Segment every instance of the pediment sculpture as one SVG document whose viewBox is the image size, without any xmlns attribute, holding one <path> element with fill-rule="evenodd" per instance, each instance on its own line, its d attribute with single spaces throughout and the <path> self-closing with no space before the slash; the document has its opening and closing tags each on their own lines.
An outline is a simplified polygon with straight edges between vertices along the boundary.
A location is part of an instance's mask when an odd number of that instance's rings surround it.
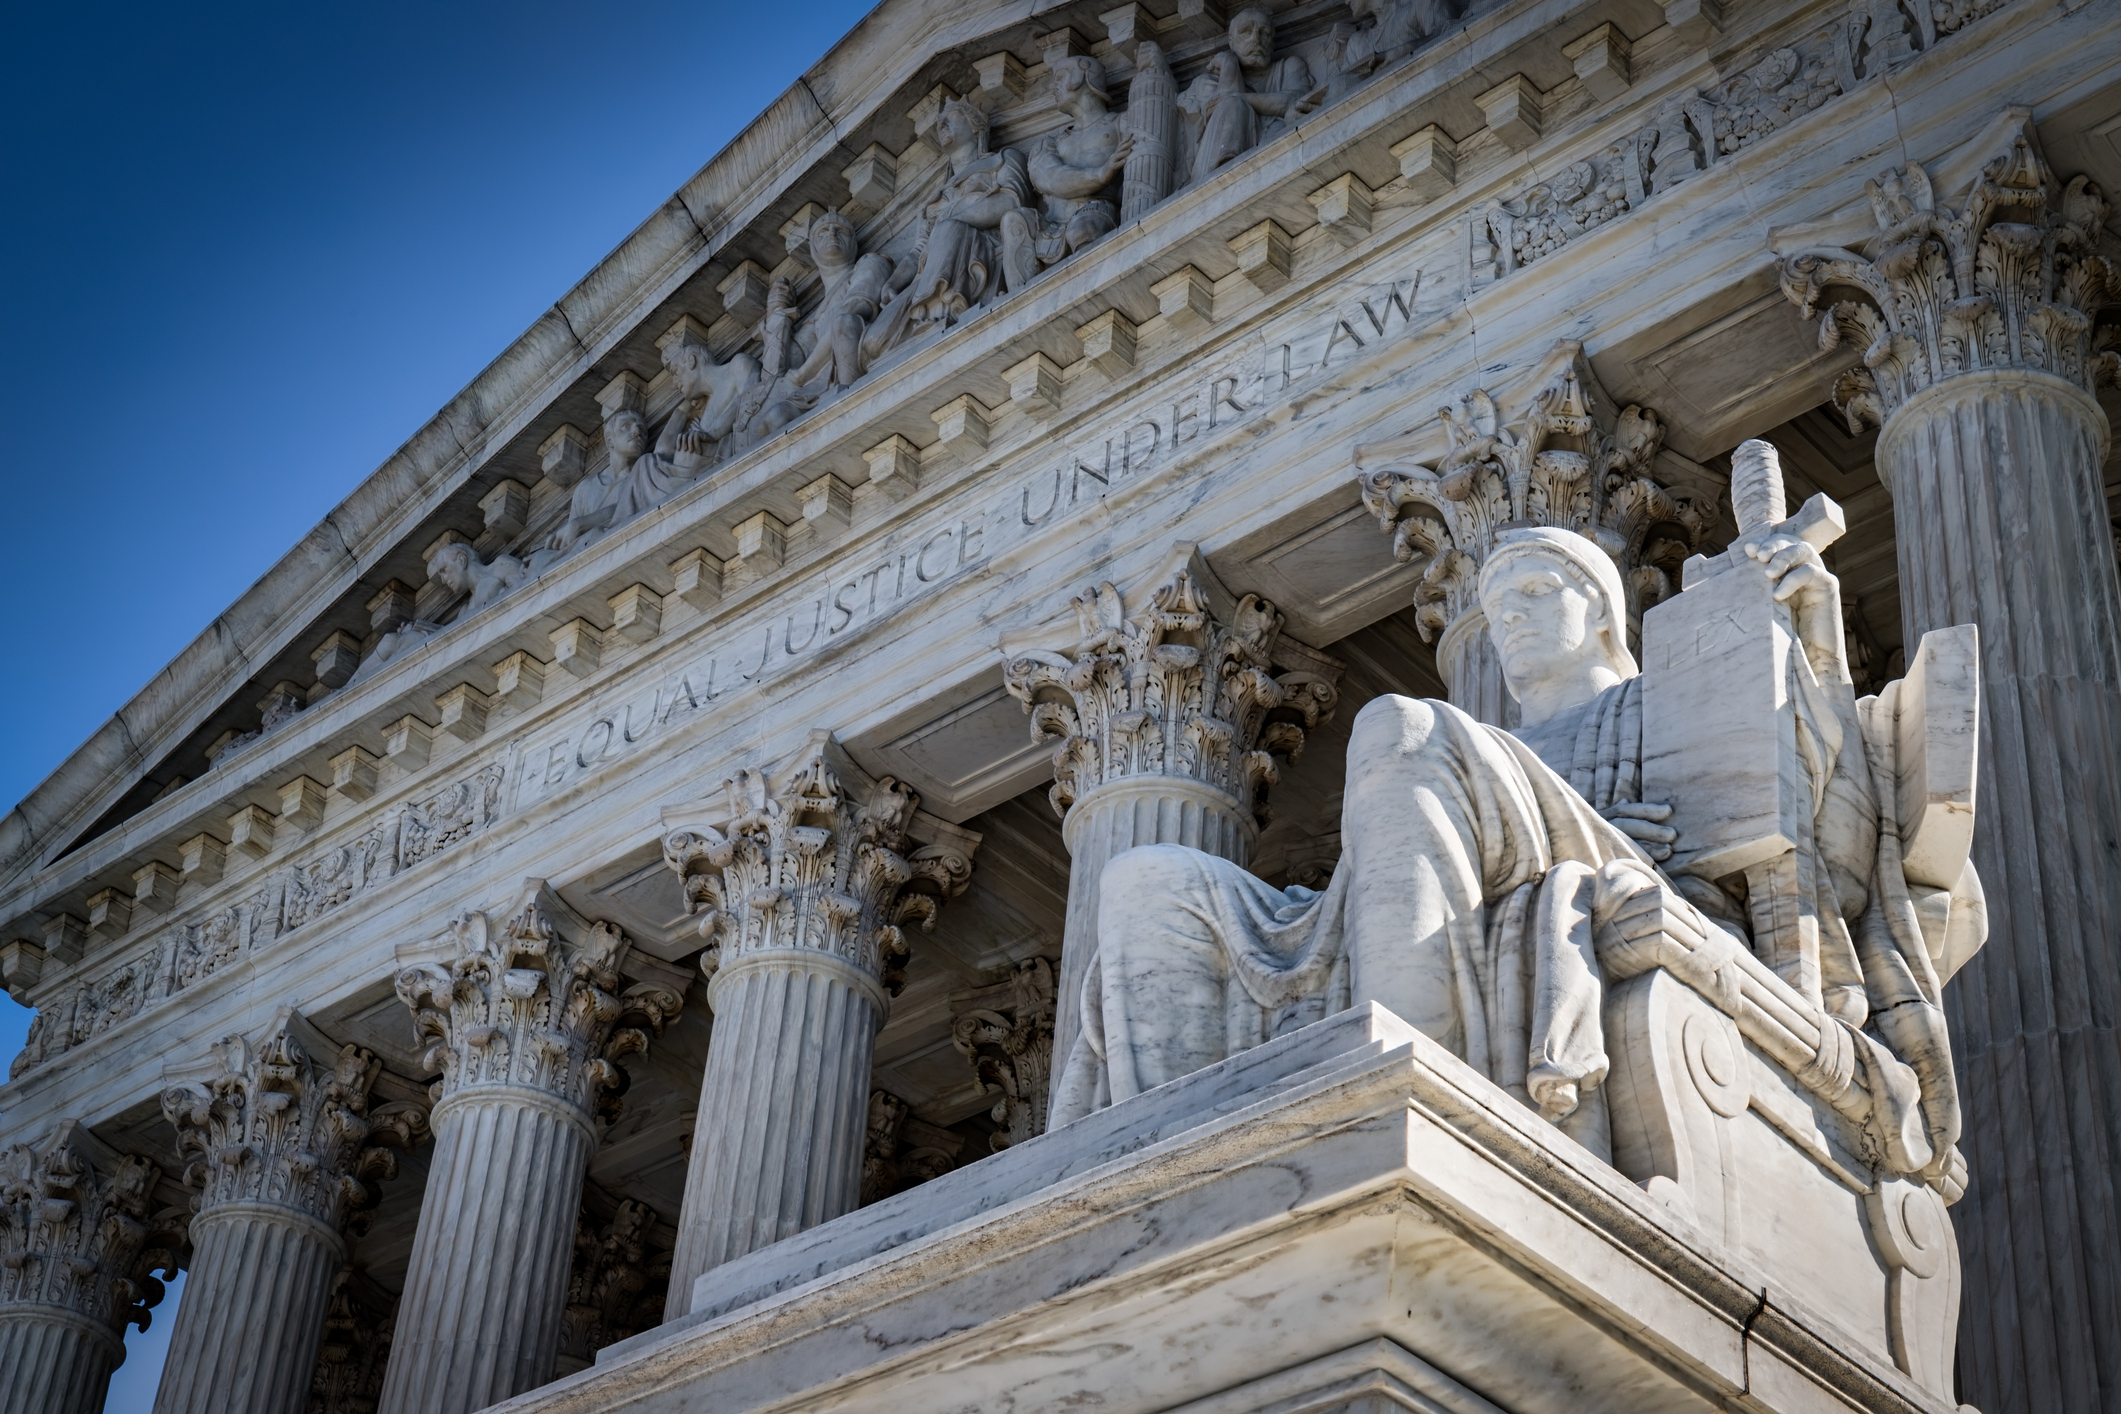
<svg viewBox="0 0 2121 1414">
<path fill-rule="evenodd" d="M 1522 724 L 1506 732 L 1443 702 L 1381 696 L 1362 709 L 1350 738 L 1340 863 L 1324 890 L 1274 887 L 1232 862 L 1177 845 L 1153 845 L 1117 855 L 1102 876 L 1097 950 L 1078 1004 L 1085 1019 L 1054 1095 L 1056 1126 L 1169 1081 L 1354 1003 L 1377 1002 L 1446 1046 L 1529 1108 L 1611 1162 L 1640 1160 L 1642 1086 L 1608 1081 L 1647 1062 L 1626 1002 L 1632 981 L 1652 972 L 1679 978 L 1848 1131 L 1870 1167 L 1955 1201 L 1965 1184 L 1958 1104 L 1940 990 L 1986 938 L 1985 904 L 1970 862 L 1976 667 L 1970 627 L 1927 634 L 1907 679 L 1859 702 L 1847 670 L 1839 586 L 1818 552 L 1839 531 L 1839 510 L 1822 496 L 1786 516 L 1772 447 L 1749 442 L 1735 458 L 1739 540 L 1723 555 L 1689 561 L 1686 588 L 1643 616 L 1646 672 L 1629 649 L 1627 592 L 1610 551 L 1567 527 L 1506 528 L 1479 571 L 1479 599 Z"/>
</svg>

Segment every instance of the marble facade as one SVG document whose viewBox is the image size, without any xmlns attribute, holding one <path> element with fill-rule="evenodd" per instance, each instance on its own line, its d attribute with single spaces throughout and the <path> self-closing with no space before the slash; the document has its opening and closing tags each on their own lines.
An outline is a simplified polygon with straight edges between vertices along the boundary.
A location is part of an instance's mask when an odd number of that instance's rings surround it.
<svg viewBox="0 0 2121 1414">
<path fill-rule="evenodd" d="M 37 1413 L 98 1409 L 123 1336 L 187 1272 L 157 1411 L 909 1408 L 1189 1410 L 2121 1410 L 2121 1047 L 2121 581 L 2111 489 L 2121 296 L 2121 12 L 2092 0 L 1359 0 L 1318 4 L 939 7 L 886 0 L 0 824 L 0 975 L 37 1018 L 0 1099 L 0 1404 Z"/>
</svg>

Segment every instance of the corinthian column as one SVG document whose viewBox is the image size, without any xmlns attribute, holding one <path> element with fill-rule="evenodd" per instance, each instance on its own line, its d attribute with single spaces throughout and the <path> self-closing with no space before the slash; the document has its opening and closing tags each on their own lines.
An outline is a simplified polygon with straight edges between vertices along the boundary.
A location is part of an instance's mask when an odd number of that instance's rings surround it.
<svg viewBox="0 0 2121 1414">
<path fill-rule="evenodd" d="M 2116 287 L 2113 268 L 2095 254 L 2107 204 L 2083 177 L 2063 185 L 2044 164 L 2026 112 L 2017 109 L 1933 177 L 1916 164 L 1869 184 L 1870 259 L 1840 248 L 1785 251 L 1784 289 L 1820 326 L 1825 348 L 1854 336 L 1864 357 L 1836 391 L 1853 425 L 1880 423 L 1876 465 L 1895 502 L 1900 589 L 1907 642 L 1932 629 L 1970 621 L 1980 629 L 1982 694 L 1974 859 L 1988 894 L 1989 941 L 1944 995 L 1967 1106 L 1970 1184 L 1954 1213 L 1967 1272 L 1958 1363 L 1962 1397 L 1988 1412 L 2121 1409 L 2121 1235 L 2114 1175 L 2121 1170 L 2121 1055 L 2113 1028 L 2121 991 L 2121 639 L 2121 590 L 2100 475 L 2110 429 L 2092 393 L 2095 376 L 2114 373 L 2115 355 L 2096 353 L 2091 320 Z"/>
<path fill-rule="evenodd" d="M 452 925 L 452 960 L 400 971 L 395 987 L 429 1046 L 427 1064 L 442 1071 L 432 1118 L 436 1145 L 379 1406 L 380 1414 L 466 1414 L 548 1381 L 555 1370 L 584 1174 L 603 1122 L 616 1113 L 617 1057 L 646 1049 L 649 1029 L 658 1033 L 683 1002 L 674 991 L 645 981 L 626 989 L 619 974 L 629 944 L 614 926 L 583 921 L 538 880 L 503 925 L 472 911 Z"/>
<path fill-rule="evenodd" d="M 145 1160 L 117 1155 L 76 1122 L 64 1121 L 41 1145 L 15 1144 L 0 1155 L 0 1400 L 12 1414 L 95 1414 L 103 1407 L 111 1374 L 124 1359 L 123 1332 L 128 1323 L 148 1326 L 148 1310 L 162 1295 L 160 1283 L 146 1273 L 151 1266 L 175 1267 L 167 1253 L 150 1253 L 149 1201 L 160 1172 Z"/>
<path fill-rule="evenodd" d="M 1628 589 L 1632 637 L 1642 613 L 1676 590 L 1678 568 L 1715 529 L 1718 513 L 1714 498 L 1673 493 L 1651 477 L 1666 431 L 1655 413 L 1636 405 L 1616 408 L 1589 367 L 1579 341 L 1559 341 L 1535 374 L 1515 418 L 1506 421 L 1496 399 L 1483 389 L 1438 412 L 1449 449 L 1432 467 L 1419 460 L 1435 442 L 1425 431 L 1356 449 L 1364 505 L 1392 537 L 1395 560 L 1425 563 L 1414 597 L 1418 633 L 1436 646 L 1437 664 L 1452 704 L 1488 724 L 1512 728 L 1518 719 L 1477 597 L 1479 573 L 1502 531 L 1527 526 L 1563 527 L 1590 538 L 1616 560 Z"/>
<path fill-rule="evenodd" d="M 1081 633 L 1074 653 L 1033 652 L 1007 662 L 1004 683 L 1032 717 L 1033 740 L 1055 739 L 1053 801 L 1071 859 L 1053 1046 L 1053 1124 L 1080 1117 L 1059 1095 L 1058 1082 L 1080 1027 L 1082 987 L 1097 949 L 1096 922 L 1103 867 L 1120 852 L 1143 844 L 1178 843 L 1245 864 L 1265 814 L 1265 789 L 1279 776 L 1275 756 L 1293 757 L 1336 702 L 1340 663 L 1281 636 L 1282 615 L 1256 595 L 1245 595 L 1220 618 L 1211 611 L 1205 565 L 1178 569 L 1132 618 L 1110 582 L 1073 601 Z"/>
<path fill-rule="evenodd" d="M 850 1211 L 858 1204 L 874 1042 L 909 957 L 904 925 L 931 926 L 942 898 L 964 891 L 979 837 L 917 812 L 918 796 L 888 776 L 868 786 L 822 732 L 777 783 L 760 770 L 743 770 L 725 784 L 726 823 L 667 834 L 663 847 L 710 944 L 703 958 L 714 1015 L 666 1309 L 672 1320 L 692 1310 L 695 1281 L 713 1267 Z"/>
<path fill-rule="evenodd" d="M 165 1089 L 160 1106 L 177 1131 L 179 1155 L 193 1155 L 184 1180 L 200 1189 L 190 1227 L 193 1255 L 154 1406 L 156 1414 L 300 1414 L 306 1407 L 333 1282 L 345 1258 L 341 1227 L 353 1213 L 375 1201 L 369 1182 L 395 1175 L 395 1155 L 379 1145 L 406 1148 L 427 1132 L 424 1110 L 406 1103 L 370 1107 L 370 1091 L 382 1068 L 372 1053 L 355 1046 L 335 1046 L 291 1010 L 282 1010 L 260 1040 L 232 1037 L 216 1044 L 207 1079 Z"/>
</svg>

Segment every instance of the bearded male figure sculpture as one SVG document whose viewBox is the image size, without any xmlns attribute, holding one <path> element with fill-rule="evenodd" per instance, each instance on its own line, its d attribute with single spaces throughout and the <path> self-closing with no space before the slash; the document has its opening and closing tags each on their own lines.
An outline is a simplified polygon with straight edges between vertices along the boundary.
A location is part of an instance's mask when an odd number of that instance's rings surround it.
<svg viewBox="0 0 2121 1414">
<path fill-rule="evenodd" d="M 1602 1084 L 1611 1065 L 1602 1015 L 1608 957 L 1716 956 L 1717 989 L 1739 985 L 1724 964 L 1769 940 L 1748 938 L 1769 900 L 1746 902 L 1716 882 L 1656 868 L 1680 850 L 1669 802 L 1641 801 L 1644 681 L 1628 648 L 1625 589 L 1608 553 L 1573 531 L 1537 527 L 1504 532 L 1480 572 L 1480 598 L 1523 723 L 1513 733 L 1485 725 L 1446 703 L 1385 695 L 1363 708 L 1350 735 L 1340 863 L 1326 890 L 1277 889 L 1229 861 L 1174 845 L 1145 846 L 1116 856 L 1102 875 L 1097 949 L 1079 999 L 1084 1020 L 1054 1098 L 1056 1126 L 1184 1075 L 1349 1005 L 1374 1001 L 1422 1031 L 1603 1158 L 1615 1152 Z M 1742 537 L 1722 573 L 1745 576 L 1784 613 L 1797 645 L 1788 656 L 1800 789 L 1813 811 L 1796 871 L 1818 894 L 1804 908 L 1819 919 L 1816 980 L 1786 990 L 1768 966 L 1747 957 L 1749 982 L 1811 1018 L 1820 1070 L 1838 1069 L 1838 1081 L 1799 1078 L 1830 1103 L 1846 1103 L 1851 1075 L 1864 1076 L 1878 1169 L 1934 1186 L 1949 1202 L 1963 1185 L 1957 1100 L 1935 992 L 1986 936 L 1977 883 L 1968 868 L 1952 890 L 1953 926 L 1916 924 L 1894 824 L 1893 735 L 1909 729 L 1889 699 L 1854 700 L 1844 656 L 1838 583 L 1791 521 Z"/>
</svg>

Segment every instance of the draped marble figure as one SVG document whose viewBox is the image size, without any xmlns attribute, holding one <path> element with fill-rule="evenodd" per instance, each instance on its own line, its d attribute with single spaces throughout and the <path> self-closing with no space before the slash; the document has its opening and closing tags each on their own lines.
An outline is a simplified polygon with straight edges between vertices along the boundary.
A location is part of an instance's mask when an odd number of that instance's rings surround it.
<svg viewBox="0 0 2121 1414">
<path fill-rule="evenodd" d="M 1672 928 L 1748 943 L 1744 903 L 1713 882 L 1657 869 L 1676 846 L 1670 802 L 1641 801 L 1642 677 L 1627 644 L 1625 587 L 1608 553 L 1571 530 L 1537 528 L 1505 532 L 1481 569 L 1479 596 L 1523 724 L 1506 733 L 1446 703 L 1386 695 L 1364 707 L 1352 729 L 1342 821 L 1343 856 L 1326 889 L 1275 888 L 1232 862 L 1172 844 L 1121 853 L 1102 874 L 1098 951 L 1078 999 L 1083 1022 L 1055 1095 L 1055 1125 L 1139 1093 L 1349 1005 L 1375 1001 L 1419 1028 L 1595 1152 L 1609 1157 L 1599 942 L 1637 943 Z M 1977 883 L 1968 870 L 1958 885 L 1954 924 L 1932 940 L 1915 927 L 1891 834 L 1891 704 L 1853 698 L 1840 627 L 1839 585 L 1813 547 L 1789 533 L 1745 539 L 1743 572 L 1785 605 L 1804 652 L 1792 655 L 1801 762 L 1815 813 L 1810 877 L 1820 880 L 1822 1010 L 1844 1031 L 1881 1101 L 1878 1125 L 1889 1167 L 1955 1187 L 1962 1176 L 1957 1099 L 1938 1006 L 1940 985 L 1986 936 Z"/>
</svg>

